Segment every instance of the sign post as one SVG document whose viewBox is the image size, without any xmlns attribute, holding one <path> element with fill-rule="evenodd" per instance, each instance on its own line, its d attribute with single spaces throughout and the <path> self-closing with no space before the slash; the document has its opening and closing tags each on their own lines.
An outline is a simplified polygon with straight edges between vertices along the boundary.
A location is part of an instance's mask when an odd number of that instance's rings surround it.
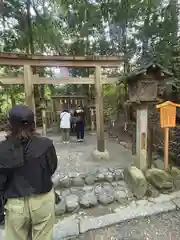
<svg viewBox="0 0 180 240">
<path fill-rule="evenodd" d="M 169 167 L 169 162 L 168 158 L 169 152 L 169 128 L 171 127 L 175 127 L 176 125 L 176 107 L 180 107 L 180 104 L 178 104 L 168 101 L 165 102 L 156 106 L 157 109 L 160 109 L 160 124 L 162 129 L 163 127 L 164 131 L 164 167 L 166 171 Z"/>
</svg>

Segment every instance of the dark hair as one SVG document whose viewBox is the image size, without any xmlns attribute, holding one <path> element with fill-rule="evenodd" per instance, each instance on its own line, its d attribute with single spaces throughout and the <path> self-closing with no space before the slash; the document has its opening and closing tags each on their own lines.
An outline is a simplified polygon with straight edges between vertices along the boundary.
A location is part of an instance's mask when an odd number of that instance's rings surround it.
<svg viewBox="0 0 180 240">
<path fill-rule="evenodd" d="M 12 125 L 9 123 L 5 126 L 5 130 L 7 134 L 6 137 L 12 136 L 13 137 L 18 138 L 16 139 L 20 139 L 24 138 L 22 139 L 33 137 L 31 136 L 40 135 L 36 132 L 35 125 L 34 123 L 30 125 L 26 126 L 20 126 Z"/>
<path fill-rule="evenodd" d="M 68 114 L 69 110 L 65 109 L 64 109 L 63 112 L 67 112 Z"/>
</svg>

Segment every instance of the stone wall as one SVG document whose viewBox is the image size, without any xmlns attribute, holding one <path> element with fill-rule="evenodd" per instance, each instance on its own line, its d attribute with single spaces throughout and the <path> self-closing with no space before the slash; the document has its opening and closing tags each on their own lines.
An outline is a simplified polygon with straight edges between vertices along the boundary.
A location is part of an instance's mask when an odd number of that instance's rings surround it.
<svg viewBox="0 0 180 240">
<path fill-rule="evenodd" d="M 109 169 L 99 169 L 96 173 L 92 174 L 71 174 L 68 176 L 54 176 L 54 182 L 55 190 L 57 194 L 56 203 L 56 212 L 57 216 L 67 213 L 73 213 L 77 212 L 81 209 L 95 207 L 100 204 L 105 206 L 114 202 L 116 202 L 122 205 L 127 205 L 134 200 L 148 198 L 148 197 L 155 198 L 161 193 L 167 193 L 175 191 L 180 189 L 180 170 L 174 167 L 173 167 L 167 172 L 162 169 L 154 168 L 148 170 L 145 174 L 140 170 L 133 166 L 123 170 L 119 168 Z"/>
<path fill-rule="evenodd" d="M 133 166 L 132 166 L 124 170 L 118 168 L 114 169 L 101 169 L 93 174 L 83 174 L 64 176 L 58 176 L 54 177 L 54 184 L 56 187 L 57 196 L 56 209 L 56 215 L 59 216 L 63 215 L 55 226 L 53 240 L 68 239 L 75 239 L 78 235 L 90 230 L 96 229 L 126 221 L 134 218 L 171 211 L 174 211 L 179 208 L 180 196 L 180 183 L 180 171 L 178 168 L 172 167 L 167 171 L 154 167 L 145 173 Z M 111 204 L 111 212 L 106 211 L 106 213 L 99 216 L 87 215 L 81 210 L 88 208 L 95 207 L 98 205 L 107 205 L 114 202 L 117 203 L 113 209 Z M 158 163 L 159 167 L 164 165 Z M 98 207 L 94 209 L 98 212 Z M 65 213 L 71 213 L 71 215 L 67 214 Z"/>
<path fill-rule="evenodd" d="M 53 180 L 54 182 L 55 190 L 59 197 L 59 201 L 57 198 L 56 210 L 56 214 L 61 215 L 67 212 L 77 212 L 81 208 L 88 208 L 97 206 L 99 204 L 103 205 L 107 205 L 115 201 L 124 204 L 131 200 L 133 197 L 132 193 L 128 189 L 124 180 L 123 170 L 119 168 L 110 169 L 109 168 L 105 169 L 101 169 L 97 170 L 94 174 L 71 174 L 68 176 L 55 176 Z"/>
</svg>

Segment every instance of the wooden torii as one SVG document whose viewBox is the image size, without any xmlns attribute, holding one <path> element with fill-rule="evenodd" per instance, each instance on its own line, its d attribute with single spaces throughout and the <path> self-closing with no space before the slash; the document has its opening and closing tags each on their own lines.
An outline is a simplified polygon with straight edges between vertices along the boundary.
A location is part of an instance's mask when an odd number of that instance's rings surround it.
<svg viewBox="0 0 180 240">
<path fill-rule="evenodd" d="M 101 76 L 101 68 L 106 68 L 119 67 L 123 61 L 122 57 L 112 56 L 52 56 L 34 55 L 30 55 L 15 53 L 6 53 L 2 52 L 4 53 L 0 53 L 0 66 L 15 66 L 24 67 L 24 76 L 15 77 L 15 78 L 8 77 L 4 77 L 0 79 L 2 84 L 24 84 L 25 96 L 25 100 L 27 105 L 35 112 L 34 88 L 33 85 L 36 84 L 95 84 L 96 94 L 96 118 L 97 140 L 97 150 L 101 152 L 105 152 L 104 135 L 104 127 L 103 104 L 103 93 L 102 84 L 114 84 L 118 82 L 118 78 L 107 78 L 107 76 Z M 88 78 L 76 78 L 72 77 L 62 78 L 54 78 L 40 77 L 37 75 L 33 75 L 32 67 L 67 67 L 74 68 L 78 67 L 87 68 L 95 68 L 95 75 Z"/>
</svg>

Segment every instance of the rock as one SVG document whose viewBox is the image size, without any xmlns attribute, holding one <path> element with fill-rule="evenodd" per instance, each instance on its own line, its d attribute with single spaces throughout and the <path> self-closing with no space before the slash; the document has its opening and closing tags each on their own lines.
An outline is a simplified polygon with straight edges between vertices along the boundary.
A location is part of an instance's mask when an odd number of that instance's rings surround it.
<svg viewBox="0 0 180 240">
<path fill-rule="evenodd" d="M 106 168 L 99 168 L 98 171 L 96 179 L 98 182 L 102 182 L 105 181 L 105 176 L 108 172 L 108 169 Z"/>
<path fill-rule="evenodd" d="M 70 190 L 71 189 L 63 189 L 65 190 L 61 191 L 61 196 L 64 197 L 65 197 L 71 193 Z"/>
<path fill-rule="evenodd" d="M 79 177 L 81 177 L 84 181 L 85 179 L 87 175 L 88 174 L 82 173 L 81 174 L 80 172 Z"/>
<path fill-rule="evenodd" d="M 125 195 L 125 196 L 128 200 L 133 198 L 133 193 L 129 190 L 130 189 L 126 187 L 128 186 L 124 186 L 118 185 L 114 188 L 115 192 L 119 192 L 122 197 L 122 194 Z"/>
<path fill-rule="evenodd" d="M 54 175 L 52 178 L 52 180 L 54 188 L 57 188 L 59 185 L 60 177 L 57 173 L 57 175 Z"/>
<path fill-rule="evenodd" d="M 116 186 L 114 186 L 115 195 L 116 201 L 121 202 L 119 203 L 127 202 L 127 198 L 129 200 L 133 198 L 134 197 L 132 192 L 129 189 L 126 183 L 122 181 L 120 182 L 116 182 Z M 123 198 L 125 197 L 126 199 L 125 201 L 123 200 L 122 201 L 118 199 L 122 197 L 123 196 L 124 196 Z M 115 194 L 118 193 L 118 195 Z M 112 185 L 113 187 L 113 182 Z"/>
<path fill-rule="evenodd" d="M 103 188 L 101 184 L 97 184 L 94 188 L 94 191 L 97 196 L 102 189 Z"/>
<path fill-rule="evenodd" d="M 76 237 L 79 235 L 79 226 L 78 222 L 75 218 L 74 216 L 70 216 L 72 217 L 68 217 L 63 220 L 60 220 L 54 227 L 53 236 L 53 240 L 59 240 L 71 238 Z"/>
<path fill-rule="evenodd" d="M 79 208 L 79 197 L 75 195 L 68 195 L 65 200 L 67 209 L 68 212 L 72 212 L 77 209 Z"/>
<path fill-rule="evenodd" d="M 88 175 L 85 179 L 85 183 L 88 185 L 93 185 L 96 179 L 96 176 L 94 175 Z"/>
<path fill-rule="evenodd" d="M 127 183 L 123 180 L 117 182 L 118 186 L 124 189 L 127 189 L 128 187 Z"/>
<path fill-rule="evenodd" d="M 105 205 L 112 203 L 114 200 L 114 190 L 111 185 L 104 185 L 100 190 L 98 193 L 98 200 L 100 204 Z"/>
<path fill-rule="evenodd" d="M 170 173 L 173 179 L 174 186 L 176 190 L 180 190 L 180 169 L 176 168 L 177 167 L 172 167 L 170 171 Z"/>
<path fill-rule="evenodd" d="M 159 196 L 160 194 L 158 190 L 153 187 L 150 183 L 148 183 L 147 188 L 146 196 L 149 197 L 155 198 Z"/>
<path fill-rule="evenodd" d="M 104 175 L 103 173 L 99 173 L 97 176 L 97 181 L 100 182 L 104 181 L 105 176 Z"/>
<path fill-rule="evenodd" d="M 68 175 L 69 178 L 75 178 L 79 175 L 75 172 L 70 172 Z"/>
<path fill-rule="evenodd" d="M 76 176 L 78 177 L 72 178 L 72 186 L 84 186 L 84 181 L 80 176 Z"/>
<path fill-rule="evenodd" d="M 112 182 L 111 186 L 112 185 L 115 189 L 118 185 L 118 183 L 117 182 Z"/>
<path fill-rule="evenodd" d="M 104 174 L 108 172 L 108 168 L 99 167 L 98 170 L 98 172 L 96 173 L 100 174 Z"/>
<path fill-rule="evenodd" d="M 153 169 L 148 169 L 146 173 L 146 177 L 150 184 L 151 183 L 155 188 L 160 189 L 169 189 L 173 188 L 173 183 L 172 178 L 168 173 L 163 170 L 155 168 L 151 168 Z"/>
<path fill-rule="evenodd" d="M 113 180 L 113 174 L 109 172 L 110 173 L 106 173 L 104 177 L 105 180 L 109 182 L 112 182 Z"/>
<path fill-rule="evenodd" d="M 84 194 L 81 198 L 80 202 L 80 206 L 82 206 L 84 208 L 88 208 L 96 206 L 98 203 L 98 201 L 96 196 L 93 190 L 92 192 L 88 192 Z"/>
<path fill-rule="evenodd" d="M 81 189 L 85 192 L 90 192 L 94 190 L 94 187 L 92 186 L 86 186 Z"/>
<path fill-rule="evenodd" d="M 71 186 L 71 179 L 66 176 L 66 177 L 61 178 L 59 181 L 59 186 L 62 188 L 67 188 Z"/>
<path fill-rule="evenodd" d="M 132 166 L 124 170 L 124 176 L 125 180 L 132 192 L 135 196 L 135 197 L 139 199 L 145 196 L 147 189 L 147 182 L 144 175 L 142 171 L 134 166 Z"/>
<path fill-rule="evenodd" d="M 127 204 L 128 203 L 127 194 L 123 191 L 119 190 L 121 191 L 115 191 L 114 196 L 115 201 L 116 201 L 122 204 Z"/>
<path fill-rule="evenodd" d="M 94 150 L 92 154 L 93 157 L 95 161 L 102 161 L 103 160 L 108 161 L 110 157 L 109 158 L 109 153 L 106 149 L 104 152 L 97 151 L 99 150 Z"/>
<path fill-rule="evenodd" d="M 114 190 L 111 184 L 109 183 L 105 183 L 101 185 L 103 186 L 102 187 L 105 189 L 110 192 L 114 192 Z"/>
<path fill-rule="evenodd" d="M 133 193 L 128 189 L 127 189 L 122 190 L 126 193 L 128 199 L 133 199 L 134 197 Z"/>
<path fill-rule="evenodd" d="M 172 166 L 170 170 L 170 173 L 173 178 L 178 178 L 176 177 L 180 178 L 180 169 L 179 169 L 176 167 Z"/>
<path fill-rule="evenodd" d="M 116 168 L 108 168 L 108 170 L 110 173 L 114 173 L 115 169 Z"/>
<path fill-rule="evenodd" d="M 124 179 L 123 170 L 124 169 L 115 169 L 114 174 L 115 174 L 114 178 L 116 181 L 123 180 Z"/>
<path fill-rule="evenodd" d="M 70 193 L 73 195 L 75 195 L 79 197 L 80 198 L 82 194 L 84 194 L 83 188 L 81 187 L 71 187 L 70 189 Z"/>
<path fill-rule="evenodd" d="M 66 206 L 65 199 L 63 198 L 61 198 L 59 203 L 55 205 L 55 210 L 56 216 L 59 216 L 65 213 L 66 211 Z"/>
</svg>

